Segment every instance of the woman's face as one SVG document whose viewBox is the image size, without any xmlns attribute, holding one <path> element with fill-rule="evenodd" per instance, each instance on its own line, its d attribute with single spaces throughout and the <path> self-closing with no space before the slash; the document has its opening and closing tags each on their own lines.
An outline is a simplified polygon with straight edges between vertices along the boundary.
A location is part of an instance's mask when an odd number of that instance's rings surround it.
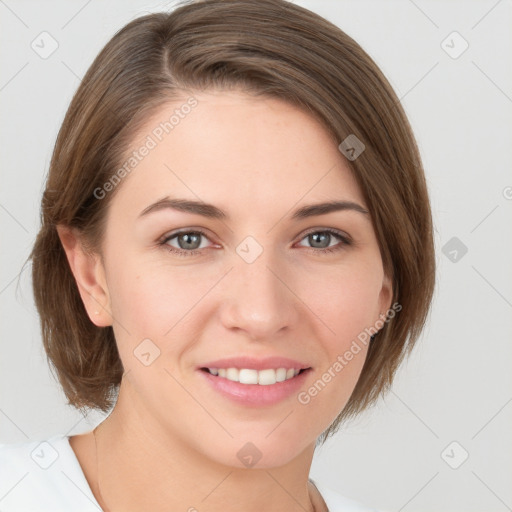
<svg viewBox="0 0 512 512">
<path fill-rule="evenodd" d="M 286 464 L 313 444 L 345 406 L 358 380 L 368 350 L 364 343 L 350 360 L 344 356 L 364 329 L 373 326 L 391 305 L 391 287 L 384 273 L 378 245 L 363 196 L 341 153 L 322 126 L 308 115 L 280 100 L 254 98 L 239 92 L 197 93 L 197 106 L 182 108 L 188 98 L 169 104 L 150 119 L 133 142 L 137 164 L 122 179 L 109 208 L 103 248 L 106 301 L 125 372 L 122 388 L 147 431 L 163 434 L 217 462 L 242 468 L 258 459 L 258 468 Z M 267 370 L 283 368 L 310 368 L 289 380 L 272 384 L 243 384 L 205 371 L 206 366 L 245 369 L 242 380 L 284 378 L 284 370 L 256 372 L 258 362 Z M 312 215 L 293 215 L 304 207 L 332 201 L 347 202 L 347 208 Z M 170 200 L 197 202 L 194 211 L 172 208 Z M 243 357 L 247 360 L 211 364 L 217 360 Z M 263 361 L 267 358 L 285 358 L 296 362 Z M 226 376 L 236 378 L 237 371 L 229 370 Z M 182 113 L 169 122 L 176 109 Z"/>
</svg>

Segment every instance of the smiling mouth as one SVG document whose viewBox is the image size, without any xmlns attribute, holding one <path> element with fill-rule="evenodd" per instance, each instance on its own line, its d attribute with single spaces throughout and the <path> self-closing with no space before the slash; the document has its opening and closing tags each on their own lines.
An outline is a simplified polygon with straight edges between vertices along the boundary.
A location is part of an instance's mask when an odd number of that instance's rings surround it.
<svg viewBox="0 0 512 512">
<path fill-rule="evenodd" d="M 201 368 L 200 370 L 216 377 L 225 379 L 234 382 L 251 385 L 258 384 L 263 386 L 268 385 L 272 385 L 280 382 L 284 382 L 292 379 L 298 375 L 310 370 L 311 368 L 300 369 L 288 368 L 265 369 L 261 370 L 242 368 L 240 369 L 232 367 L 230 368 Z"/>
</svg>

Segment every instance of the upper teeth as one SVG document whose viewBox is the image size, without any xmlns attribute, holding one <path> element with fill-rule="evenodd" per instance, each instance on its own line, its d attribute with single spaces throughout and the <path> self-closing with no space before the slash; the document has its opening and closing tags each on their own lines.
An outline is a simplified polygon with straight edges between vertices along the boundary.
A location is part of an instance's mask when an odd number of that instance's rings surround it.
<svg viewBox="0 0 512 512">
<path fill-rule="evenodd" d="M 251 369 L 225 368 L 208 368 L 209 372 L 214 375 L 225 378 L 232 381 L 239 382 L 243 384 L 251 384 L 270 385 L 290 379 L 297 375 L 300 371 L 300 369 L 288 369 L 284 368 L 259 370 Z"/>
</svg>

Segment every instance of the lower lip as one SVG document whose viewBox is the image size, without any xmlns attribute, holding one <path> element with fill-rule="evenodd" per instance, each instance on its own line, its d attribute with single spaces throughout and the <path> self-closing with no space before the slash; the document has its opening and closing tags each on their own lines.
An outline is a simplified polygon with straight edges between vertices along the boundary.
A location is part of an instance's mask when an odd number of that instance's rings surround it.
<svg viewBox="0 0 512 512">
<path fill-rule="evenodd" d="M 242 384 L 238 382 L 231 381 L 222 377 L 215 376 L 204 370 L 198 370 L 214 389 L 224 396 L 240 404 L 250 406 L 266 406 L 276 404 L 292 395 L 292 394 L 297 393 L 312 369 L 310 368 L 288 380 L 269 385 L 249 384 Z"/>
</svg>

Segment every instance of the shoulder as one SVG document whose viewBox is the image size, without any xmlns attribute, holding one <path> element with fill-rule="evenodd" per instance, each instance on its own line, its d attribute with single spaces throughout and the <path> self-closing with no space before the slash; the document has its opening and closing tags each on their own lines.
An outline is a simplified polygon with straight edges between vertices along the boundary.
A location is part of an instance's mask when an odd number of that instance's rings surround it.
<svg viewBox="0 0 512 512">
<path fill-rule="evenodd" d="M 4 512 L 27 510 L 35 510 L 56 512 L 73 510 L 86 512 L 93 511 L 97 512 L 101 510 L 92 493 L 78 461 L 71 447 L 67 436 L 59 434 L 44 440 L 5 444 L 0 444 L 0 509 Z"/>
<path fill-rule="evenodd" d="M 315 481 L 313 481 L 323 498 L 328 508 L 329 512 L 384 512 L 384 511 L 372 508 L 365 505 L 360 502 L 344 496 L 326 486 Z"/>
</svg>

